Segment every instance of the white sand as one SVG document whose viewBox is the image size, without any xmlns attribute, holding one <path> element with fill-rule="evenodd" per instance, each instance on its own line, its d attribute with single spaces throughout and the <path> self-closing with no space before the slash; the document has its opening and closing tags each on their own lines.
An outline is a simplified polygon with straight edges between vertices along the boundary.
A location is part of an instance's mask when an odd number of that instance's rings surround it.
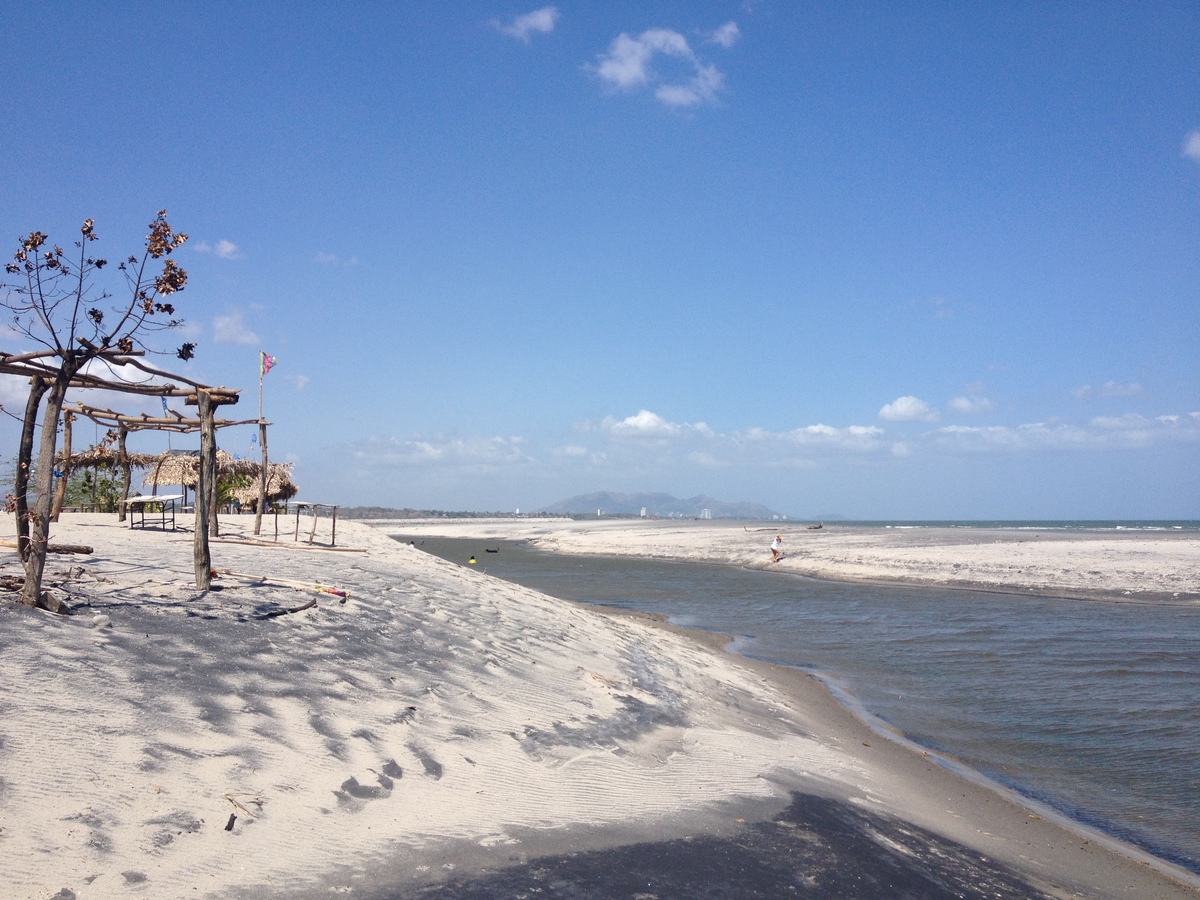
<svg viewBox="0 0 1200 900">
<path fill-rule="evenodd" d="M 111 516 L 65 516 L 51 540 L 95 547 L 92 556 L 51 556 L 48 582 L 62 582 L 79 610 L 67 619 L 0 601 L 0 879 L 6 897 L 138 897 L 253 896 L 353 890 L 385 869 L 392 883 L 433 881 L 441 872 L 532 855 L 576 833 L 609 843 L 729 828 L 737 818 L 785 805 L 789 789 L 849 799 L 960 840 L 1039 879 L 1102 897 L 1113 885 L 1145 887 L 1162 896 L 1191 896 L 1153 861 L 1126 851 L 1112 853 L 965 782 L 903 748 L 875 739 L 804 675 L 784 675 L 713 650 L 683 634 L 568 604 L 435 559 L 360 523 L 339 523 L 339 540 L 367 553 L 213 544 L 214 567 L 348 589 L 350 599 L 222 578 L 223 590 L 199 595 L 192 586 L 191 536 L 119 527 Z M 317 608 L 268 619 L 253 616 L 314 598 Z M 680 545 L 680 535 L 664 530 L 648 553 Z M 15 551 L 4 550 L 1 573 L 19 573 Z M 1086 852 L 1086 866 L 1065 866 L 1062 854 Z M 246 531 L 250 517 L 225 522 L 226 533 Z M 740 552 L 761 550 L 758 534 Z M 637 540 L 609 536 L 628 550 Z"/>
<path fill-rule="evenodd" d="M 1200 600 L 1200 536 L 1193 532 L 1088 532 L 963 528 L 871 528 L 830 525 L 815 531 L 801 525 L 753 526 L 718 521 L 513 519 L 509 520 L 423 520 L 379 525 L 392 533 L 527 540 L 536 547 L 563 553 L 650 557 L 700 561 L 765 568 L 818 578 L 974 587 L 1013 592 L 1084 597 Z M 785 558 L 773 566 L 769 548 L 776 533 L 783 533 Z"/>
</svg>

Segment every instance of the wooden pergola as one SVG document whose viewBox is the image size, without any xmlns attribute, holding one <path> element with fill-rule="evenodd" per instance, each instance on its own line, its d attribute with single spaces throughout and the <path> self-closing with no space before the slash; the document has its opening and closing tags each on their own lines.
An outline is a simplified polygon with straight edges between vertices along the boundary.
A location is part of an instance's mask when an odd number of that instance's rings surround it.
<svg viewBox="0 0 1200 900">
<path fill-rule="evenodd" d="M 197 414 L 193 419 L 177 414 L 163 417 L 139 416 L 122 416 L 109 410 L 92 411 L 114 423 L 119 432 L 153 427 L 159 430 L 198 431 L 201 437 L 201 447 L 197 496 L 202 502 L 195 503 L 194 562 L 197 589 L 206 590 L 211 586 L 210 514 L 216 491 L 216 411 L 220 406 L 237 404 L 240 390 L 222 386 L 214 387 L 148 365 L 139 358 L 143 354 L 138 351 L 109 350 L 98 353 L 95 358 L 114 368 L 131 367 L 157 381 L 136 382 L 105 378 L 79 371 L 72 377 L 69 387 L 73 389 L 100 389 L 136 395 L 183 398 L 186 405 L 197 407 Z M 54 379 L 59 369 L 45 360 L 56 358 L 56 350 L 41 350 L 22 354 L 12 354 L 0 351 L 0 373 L 33 379 Z M 224 424 L 266 424 L 257 419 Z"/>
<path fill-rule="evenodd" d="M 135 415 L 122 414 L 109 409 L 101 409 L 78 402 L 73 406 L 64 408 L 64 472 L 56 493 L 54 508 L 55 516 L 61 508 L 69 467 L 71 443 L 71 422 L 74 417 L 85 417 L 102 427 L 117 431 L 116 463 L 122 467 L 123 479 L 122 504 L 119 511 L 119 520 L 124 521 L 126 511 L 124 502 L 128 499 L 131 486 L 131 472 L 133 456 L 127 452 L 126 441 L 128 433 L 148 430 L 163 431 L 185 434 L 195 433 L 202 430 L 202 421 L 198 418 L 189 418 L 176 411 L 168 410 L 165 416 Z M 214 431 L 222 428 L 243 425 L 259 424 L 259 420 L 231 420 L 214 418 L 212 424 Z M 215 498 L 216 471 L 214 467 L 213 485 Z M 216 530 L 213 526 L 212 533 L 216 536 Z M 212 523 L 214 527 L 216 521 L 214 516 Z"/>
</svg>

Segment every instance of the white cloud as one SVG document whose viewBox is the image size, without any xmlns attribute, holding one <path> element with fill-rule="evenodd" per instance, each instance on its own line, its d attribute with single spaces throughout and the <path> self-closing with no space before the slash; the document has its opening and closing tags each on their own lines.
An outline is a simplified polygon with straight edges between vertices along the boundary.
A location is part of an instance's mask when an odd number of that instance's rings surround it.
<svg viewBox="0 0 1200 900">
<path fill-rule="evenodd" d="M 155 413 L 161 412 L 161 402 L 158 397 L 99 389 L 70 389 L 65 399 L 69 405 L 80 402 L 87 406 L 102 409 L 107 409 L 124 414 L 136 414 L 147 411 Z M 86 374 L 118 384 L 163 384 L 171 380 L 153 376 L 133 366 L 115 366 L 103 360 L 90 360 L 82 371 Z"/>
<path fill-rule="evenodd" d="M 714 66 L 705 64 L 694 52 L 684 37 L 677 32 L 667 29 L 648 29 L 634 38 L 624 32 L 613 40 L 607 52 L 598 56 L 598 63 L 594 70 L 603 81 L 621 90 L 630 91 L 654 84 L 656 99 L 669 106 L 693 106 L 706 102 L 714 102 L 724 83 L 724 75 Z M 691 76 L 680 81 L 666 82 L 651 66 L 654 57 L 659 55 L 681 61 L 692 70 Z"/>
<path fill-rule="evenodd" d="M 227 315 L 215 317 L 213 321 L 214 340 L 218 343 L 229 344 L 246 344 L 251 345 L 261 343 L 260 338 L 246 327 L 242 312 L 233 312 Z"/>
<path fill-rule="evenodd" d="M 519 16 L 506 26 L 495 19 L 492 23 L 500 32 L 528 43 L 532 33 L 548 33 L 552 32 L 561 14 L 555 6 L 547 6 Z"/>
<path fill-rule="evenodd" d="M 938 456 L 973 455 L 1016 457 L 1026 454 L 1072 454 L 1141 451 L 1159 446 L 1200 445 L 1200 411 L 1178 415 L 1145 416 L 1137 413 L 1099 417 L 1078 424 L 1052 420 L 1015 425 L 974 426 L 949 425 L 901 435 L 879 425 L 833 426 L 821 423 L 780 430 L 753 427 L 721 433 L 704 423 L 680 422 L 642 408 L 635 414 L 582 423 L 570 443 L 534 447 L 522 437 L 447 436 L 443 435 L 370 439 L 339 451 L 349 473 L 394 482 L 438 487 L 500 485 L 505 478 L 534 479 L 565 485 L 570 480 L 608 483 L 612 478 L 633 478 L 652 485 L 689 473 L 703 480 L 722 470 L 757 472 L 766 480 L 802 471 L 831 471 L 852 466 L 870 469 L 909 465 L 911 459 L 935 460 Z M 911 413 L 930 409 L 914 404 L 900 404 Z"/>
<path fill-rule="evenodd" d="M 1010 426 L 971 427 L 967 426 L 947 426 L 937 429 L 932 436 L 935 443 L 951 449 L 967 451 L 999 451 L 1136 449 L 1167 443 L 1200 441 L 1200 429 L 1187 423 L 1180 425 L 1178 416 L 1166 415 L 1150 419 L 1135 412 L 1119 416 L 1095 417 L 1084 426 L 1057 422 L 1041 422 Z"/>
<path fill-rule="evenodd" d="M 194 249 L 200 252 L 211 253 L 222 259 L 234 259 L 241 258 L 241 254 L 238 247 L 232 242 L 226 239 L 222 239 L 217 241 L 215 245 L 205 241 L 198 242 L 195 246 Z"/>
<path fill-rule="evenodd" d="M 708 469 L 750 466 L 768 469 L 815 469 L 825 460 L 838 459 L 850 454 L 861 456 L 876 454 L 885 449 L 885 431 L 880 427 L 855 425 L 844 427 L 815 424 L 784 431 L 772 431 L 758 427 L 726 433 L 717 432 L 705 423 L 674 422 L 648 410 L 620 419 L 611 416 L 598 423 L 583 423 L 577 430 L 607 440 L 602 453 L 592 453 L 590 463 L 608 465 L 619 471 L 670 473 L 680 467 L 697 466 Z"/>
<path fill-rule="evenodd" d="M 729 460 L 722 459 L 711 453 L 702 451 L 692 451 L 687 456 L 688 461 L 694 465 L 707 469 L 728 468 L 731 464 Z"/>
<path fill-rule="evenodd" d="M 1200 163 L 1200 128 L 1192 130 L 1185 139 L 1183 147 L 1183 155 Z"/>
<path fill-rule="evenodd" d="M 570 444 L 550 449 L 549 455 L 573 466 L 582 463 L 592 466 L 603 466 L 607 461 L 608 457 L 606 453 L 594 451 L 582 446 L 574 444 Z"/>
<path fill-rule="evenodd" d="M 684 84 L 662 85 L 656 89 L 655 96 L 661 102 L 669 106 L 694 106 L 706 102 L 712 102 L 723 85 L 723 76 L 714 66 L 708 65 L 697 66 L 697 74 L 691 81 Z"/>
<path fill-rule="evenodd" d="M 0 375 L 0 407 L 19 417 L 23 416 L 25 404 L 29 394 L 29 380 L 13 375 Z"/>
<path fill-rule="evenodd" d="M 533 462 L 523 449 L 526 441 L 519 437 L 481 437 L 453 438 L 437 435 L 429 438 L 415 437 L 410 439 L 390 438 L 373 438 L 350 449 L 351 455 L 357 462 L 383 468 L 434 467 L 461 469 L 472 472 L 491 471 L 498 467 Z"/>
<path fill-rule="evenodd" d="M 729 21 L 715 30 L 709 39 L 711 43 L 719 45 L 725 48 L 731 48 L 740 38 L 740 31 L 735 21 Z"/>
<path fill-rule="evenodd" d="M 875 426 L 850 426 L 843 429 L 820 424 L 801 427 L 781 434 L 781 438 L 787 442 L 805 447 L 835 447 L 842 450 L 870 450 L 878 448 L 884 430 Z"/>
<path fill-rule="evenodd" d="M 978 396 L 961 396 L 952 398 L 947 405 L 952 411 L 964 414 L 976 414 L 991 411 L 995 406 L 989 398 Z"/>
<path fill-rule="evenodd" d="M 679 423 L 669 422 L 653 412 L 644 409 L 622 420 L 617 420 L 610 416 L 605 418 L 600 424 L 600 430 L 617 437 L 626 438 L 645 438 L 659 440 L 692 434 L 711 435 L 713 431 L 704 423 Z"/>
<path fill-rule="evenodd" d="M 305 389 L 310 380 L 309 376 L 302 374 L 289 374 L 284 377 L 285 381 L 293 386 L 297 391 L 301 391 Z"/>
<path fill-rule="evenodd" d="M 914 421 L 933 422 L 937 420 L 939 414 L 924 401 L 910 395 L 905 395 L 882 407 L 878 414 L 879 418 L 885 421 L 896 422 L 905 422 Z"/>
</svg>

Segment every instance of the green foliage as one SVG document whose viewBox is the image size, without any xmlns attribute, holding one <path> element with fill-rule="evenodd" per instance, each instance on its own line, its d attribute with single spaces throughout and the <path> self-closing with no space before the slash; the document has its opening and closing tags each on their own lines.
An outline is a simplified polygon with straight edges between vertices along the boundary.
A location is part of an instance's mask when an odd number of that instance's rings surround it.
<svg viewBox="0 0 1200 900">
<path fill-rule="evenodd" d="M 94 470 L 89 468 L 73 472 L 69 478 L 64 503 L 65 507 L 82 507 L 93 506 L 99 512 L 118 512 L 121 495 L 121 475 L 113 467 L 101 467 Z"/>
<path fill-rule="evenodd" d="M 233 503 L 237 492 L 251 486 L 255 480 L 248 474 L 229 474 L 218 477 L 217 488 L 217 507 L 223 507 Z"/>
</svg>

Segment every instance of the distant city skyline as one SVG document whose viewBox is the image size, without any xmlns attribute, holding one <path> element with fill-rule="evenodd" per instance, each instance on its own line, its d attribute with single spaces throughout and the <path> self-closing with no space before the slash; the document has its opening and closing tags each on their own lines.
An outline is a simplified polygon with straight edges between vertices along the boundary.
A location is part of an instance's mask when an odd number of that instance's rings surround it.
<svg viewBox="0 0 1200 900">
<path fill-rule="evenodd" d="M 68 247 L 84 218 L 95 218 L 99 253 L 115 261 L 135 252 L 157 209 L 192 240 L 176 255 L 191 277 L 177 304 L 197 358 L 177 368 L 200 381 L 243 389 L 237 418 L 254 416 L 260 350 L 278 358 L 263 385 L 273 459 L 293 461 L 302 499 L 350 505 L 453 509 L 538 509 L 575 494 L 660 492 L 760 504 L 793 516 L 835 512 L 853 519 L 1131 519 L 1200 517 L 1200 253 L 1200 6 L 1192 2 L 1031 5 L 668 3 L 352 5 L 334 12 L 311 4 L 164 8 L 136 3 L 9 17 L 0 39 L 0 69 L 15 99 L 0 157 L 0 249 L 8 260 L 19 236 L 38 229 Z M 26 386 L 0 376 L 0 441 L 13 458 Z M 247 456 L 253 427 L 222 433 L 222 449 Z M 130 450 L 165 450 L 167 437 L 138 436 Z M 117 396 L 103 404 L 139 412 L 138 401 Z M 26 349 L 0 330 L 0 349 Z"/>
</svg>

